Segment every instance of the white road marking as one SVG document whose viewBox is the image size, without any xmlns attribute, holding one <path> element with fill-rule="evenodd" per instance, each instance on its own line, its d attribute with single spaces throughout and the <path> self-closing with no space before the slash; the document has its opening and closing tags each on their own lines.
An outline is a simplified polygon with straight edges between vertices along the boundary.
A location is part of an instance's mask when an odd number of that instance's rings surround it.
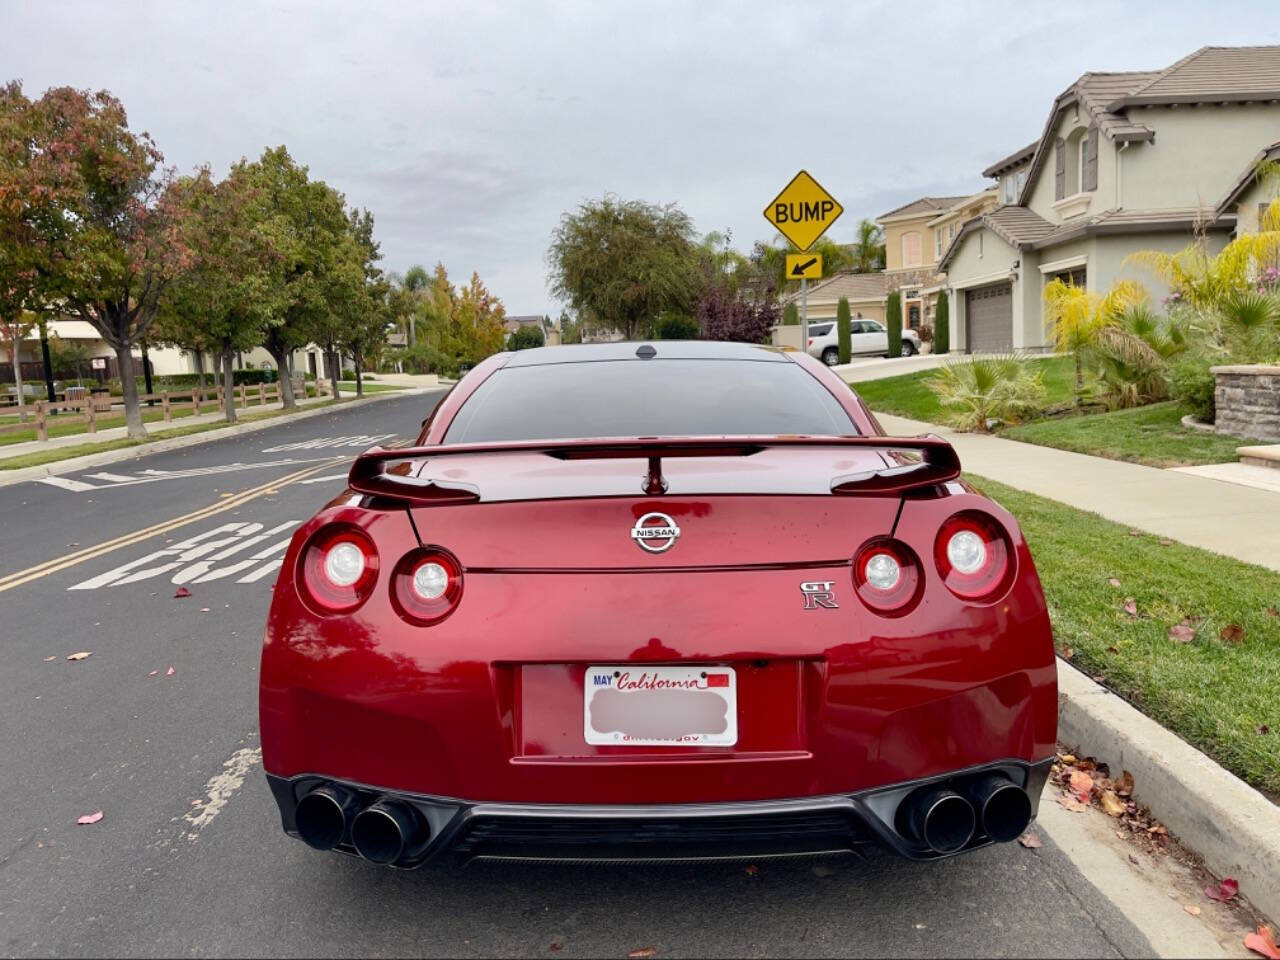
<svg viewBox="0 0 1280 960">
<path fill-rule="evenodd" d="M 72 479 L 61 477 L 48 477 L 46 478 L 40 478 L 39 482 L 58 487 L 73 492 L 84 492 L 99 489 L 96 485 L 86 483 Z"/>
<path fill-rule="evenodd" d="M 39 478 L 37 482 L 44 483 L 77 493 L 150 483 L 165 480 L 217 475 L 234 472 L 323 461 L 328 458 L 286 458 L 276 460 L 248 463 L 239 462 L 171 471 L 148 469 L 131 476 L 106 472 L 90 474 L 86 478 L 104 481 L 100 484 L 90 484 L 83 481 L 57 477 Z"/>
<path fill-rule="evenodd" d="M 309 440 L 287 443 L 263 449 L 262 453 L 272 453 L 296 450 L 305 450 L 329 448 L 342 446 L 366 448 L 398 436 L 394 434 L 382 434 L 380 435 L 361 435 L 317 438 Z"/>
<path fill-rule="evenodd" d="M 291 538 L 287 533 L 301 521 L 289 519 L 265 531 L 262 523 L 234 522 L 225 523 L 179 542 L 171 544 L 69 587 L 68 590 L 87 590 L 128 585 L 172 573 L 171 582 L 176 585 L 211 582 L 244 573 L 236 582 L 242 584 L 254 583 L 278 570 Z M 263 547 L 246 559 L 223 566 L 217 566 L 222 561 L 282 534 L 283 538 Z"/>
<path fill-rule="evenodd" d="M 299 481 L 299 485 L 305 485 L 330 482 L 347 479 L 350 473 L 340 473 L 338 474 L 328 475 Z"/>
<path fill-rule="evenodd" d="M 211 778 L 205 788 L 208 799 L 198 807 L 185 814 L 183 819 L 192 825 L 186 834 L 188 840 L 195 841 L 200 831 L 216 817 L 243 785 L 249 773 L 261 766 L 262 747 L 238 749 L 223 765 L 223 769 Z"/>
</svg>

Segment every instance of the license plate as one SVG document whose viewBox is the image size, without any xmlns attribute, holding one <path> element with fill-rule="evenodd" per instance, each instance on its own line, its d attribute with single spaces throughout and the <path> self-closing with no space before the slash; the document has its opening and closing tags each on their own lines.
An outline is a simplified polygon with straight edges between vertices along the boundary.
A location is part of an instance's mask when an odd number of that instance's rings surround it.
<svg viewBox="0 0 1280 960">
<path fill-rule="evenodd" d="M 590 745 L 652 746 L 731 746 L 737 743 L 736 675 L 733 668 L 713 666 L 591 666 L 586 671 L 584 689 L 584 737 Z"/>
</svg>

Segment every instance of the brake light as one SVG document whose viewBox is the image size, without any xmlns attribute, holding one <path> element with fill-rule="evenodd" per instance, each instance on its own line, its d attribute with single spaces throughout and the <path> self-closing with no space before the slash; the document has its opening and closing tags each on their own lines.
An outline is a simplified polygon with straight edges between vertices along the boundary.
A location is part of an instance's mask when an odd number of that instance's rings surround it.
<svg viewBox="0 0 1280 960">
<path fill-rule="evenodd" d="M 808 346 L 812 346 L 814 342 L 814 338 L 809 338 L 807 342 Z"/>
<path fill-rule="evenodd" d="M 301 561 L 303 594 L 323 613 L 349 612 L 360 606 L 372 591 L 377 579 L 378 555 L 373 542 L 363 530 L 352 525 L 338 524 L 320 529 L 304 547 Z"/>
<path fill-rule="evenodd" d="M 906 611 L 919 596 L 921 584 L 920 565 L 914 553 L 902 542 L 886 538 L 877 538 L 863 545 L 855 557 L 853 567 L 853 579 L 855 590 L 864 604 L 874 611 L 883 615 L 898 615 Z"/>
<path fill-rule="evenodd" d="M 440 622 L 452 613 L 460 600 L 463 583 L 461 565 L 451 554 L 437 547 L 429 547 L 409 553 L 398 562 L 391 577 L 391 597 L 397 612 L 406 620 L 417 625 L 430 625 Z"/>
<path fill-rule="evenodd" d="M 943 523 L 935 541 L 934 558 L 940 575 L 949 590 L 964 600 L 988 600 L 1005 591 L 1011 578 L 1010 546 L 1005 531 L 990 516 L 974 511 L 966 511 L 953 516 Z"/>
</svg>

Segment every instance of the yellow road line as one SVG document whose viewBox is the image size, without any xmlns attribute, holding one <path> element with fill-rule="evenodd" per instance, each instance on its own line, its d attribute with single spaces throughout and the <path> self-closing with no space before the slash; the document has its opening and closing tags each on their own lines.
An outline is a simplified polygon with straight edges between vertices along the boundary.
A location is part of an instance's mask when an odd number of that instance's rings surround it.
<svg viewBox="0 0 1280 960">
<path fill-rule="evenodd" d="M 133 544 L 240 506 L 260 496 L 276 492 L 279 488 L 296 482 L 310 475 L 332 467 L 335 460 L 345 460 L 345 457 L 336 457 L 226 498 L 199 510 L 72 553 L 14 573 L 0 579 L 0 593 Z"/>
</svg>

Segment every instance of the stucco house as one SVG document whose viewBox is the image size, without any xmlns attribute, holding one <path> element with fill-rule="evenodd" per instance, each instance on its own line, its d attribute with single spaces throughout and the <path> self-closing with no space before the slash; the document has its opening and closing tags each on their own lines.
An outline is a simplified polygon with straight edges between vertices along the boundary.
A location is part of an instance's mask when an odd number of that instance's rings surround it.
<svg viewBox="0 0 1280 960">
<path fill-rule="evenodd" d="M 875 221 L 884 230 L 886 257 L 884 292 L 901 291 L 904 326 L 914 329 L 933 324 L 938 293 L 945 287 L 945 279 L 939 271 L 939 261 L 966 221 L 998 205 L 995 189 L 985 189 L 965 196 L 923 197 L 881 215 Z"/>
<path fill-rule="evenodd" d="M 886 274 L 881 272 L 868 273 L 841 273 L 815 282 L 807 288 L 807 315 L 810 323 L 836 319 L 839 300 L 844 297 L 849 301 L 851 318 L 861 317 L 885 322 Z M 782 307 L 794 302 L 799 309 L 800 293 L 792 292 L 781 298 Z"/>
<path fill-rule="evenodd" d="M 1054 100 L 1039 139 L 983 171 L 998 181 L 999 205 L 966 221 L 937 263 L 951 293 L 951 344 L 962 351 L 1043 350 L 1047 345 L 1042 296 L 1046 283 L 1057 276 L 1102 293 L 1122 277 L 1141 280 L 1157 299 L 1167 292 L 1144 269 L 1124 262 L 1131 253 L 1148 248 L 1176 253 L 1202 231 L 1212 248 L 1220 249 L 1235 231 L 1257 229 L 1258 207 L 1267 197 L 1255 174 L 1259 160 L 1280 154 L 1280 46 L 1205 47 L 1160 71 L 1084 74 Z"/>
</svg>

